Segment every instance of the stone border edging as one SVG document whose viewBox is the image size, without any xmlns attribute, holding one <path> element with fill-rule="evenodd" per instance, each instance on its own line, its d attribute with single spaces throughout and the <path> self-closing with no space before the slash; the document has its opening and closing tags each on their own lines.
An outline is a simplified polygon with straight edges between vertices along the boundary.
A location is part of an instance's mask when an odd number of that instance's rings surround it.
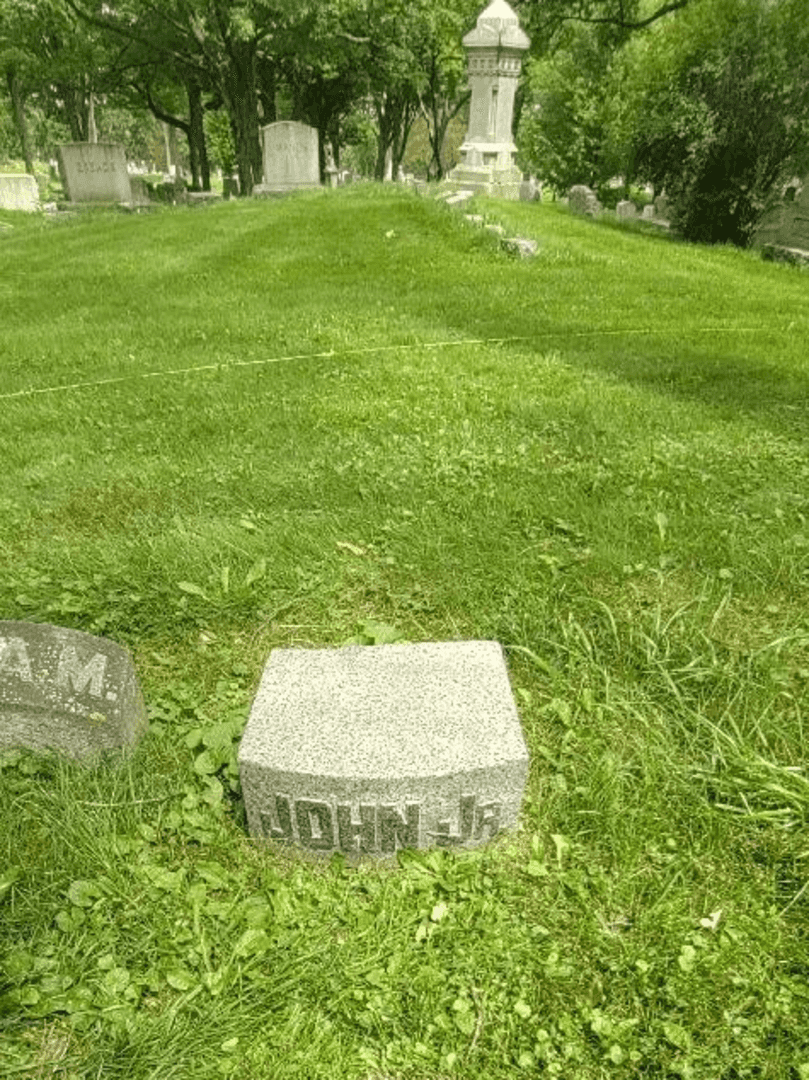
<svg viewBox="0 0 809 1080">
<path fill-rule="evenodd" d="M 474 214 L 464 214 L 465 219 L 484 228 L 499 237 L 501 249 L 511 254 L 515 254 L 523 258 L 530 258 L 537 254 L 539 247 L 538 241 L 529 238 L 519 237 L 505 237 L 505 230 L 501 225 L 493 223 L 486 223 L 482 215 Z M 434 199 L 450 207 L 462 207 L 477 193 L 467 189 L 465 190 L 440 192 Z"/>
</svg>

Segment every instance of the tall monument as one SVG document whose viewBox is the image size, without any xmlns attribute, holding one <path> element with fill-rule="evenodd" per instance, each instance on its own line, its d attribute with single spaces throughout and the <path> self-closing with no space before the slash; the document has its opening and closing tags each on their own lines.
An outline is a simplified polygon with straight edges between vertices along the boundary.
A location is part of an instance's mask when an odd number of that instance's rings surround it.
<svg viewBox="0 0 809 1080">
<path fill-rule="evenodd" d="M 475 190 L 487 194 L 515 200 L 519 198 L 522 175 L 515 162 L 517 150 L 512 137 L 512 123 L 514 100 L 524 52 L 529 48 L 530 40 L 520 27 L 517 15 L 505 0 L 493 0 L 478 16 L 476 27 L 462 39 L 468 58 L 468 68 L 471 97 L 469 125 L 464 142 L 460 148 L 463 161 L 450 172 L 449 179 L 453 186 Z"/>
</svg>

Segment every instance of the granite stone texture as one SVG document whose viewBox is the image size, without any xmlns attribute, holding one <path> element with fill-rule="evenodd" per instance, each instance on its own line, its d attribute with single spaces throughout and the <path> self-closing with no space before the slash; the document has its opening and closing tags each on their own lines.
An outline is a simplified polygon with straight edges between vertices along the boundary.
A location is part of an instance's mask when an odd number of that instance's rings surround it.
<svg viewBox="0 0 809 1080">
<path fill-rule="evenodd" d="M 76 758 L 91 758 L 102 752 L 133 746 L 147 730 L 148 722 L 143 699 L 129 652 L 113 641 L 67 628 L 24 622 L 0 621 L 0 747 L 23 747 L 38 751 L 52 749 Z"/>
<path fill-rule="evenodd" d="M 340 851 L 351 857 L 386 858 L 400 848 L 476 847 L 517 824 L 528 768 L 528 756 L 500 644 L 491 640 L 314 649 L 277 649 L 270 655 L 248 719 L 238 757 L 250 835 L 288 843 L 314 856 Z"/>
</svg>

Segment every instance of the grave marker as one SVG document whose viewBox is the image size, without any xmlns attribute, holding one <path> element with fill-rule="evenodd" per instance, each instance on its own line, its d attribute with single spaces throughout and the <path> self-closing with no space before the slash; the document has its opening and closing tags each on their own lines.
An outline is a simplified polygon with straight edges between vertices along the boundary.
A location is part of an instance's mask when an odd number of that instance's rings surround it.
<svg viewBox="0 0 809 1080">
<path fill-rule="evenodd" d="M 517 151 L 512 132 L 514 102 L 524 54 L 530 45 L 530 40 L 520 27 L 517 15 L 505 0 L 493 0 L 478 16 L 475 28 L 465 35 L 462 43 L 467 56 L 471 96 L 468 129 L 460 151 L 461 161 L 451 172 L 447 181 L 449 185 L 514 200 L 520 197 L 523 176 L 516 163 Z"/>
<path fill-rule="evenodd" d="M 575 185 L 569 189 L 568 198 L 568 205 L 570 210 L 576 213 L 583 214 L 590 216 L 597 216 L 602 209 L 600 204 L 594 191 L 585 185 Z"/>
<path fill-rule="evenodd" d="M 133 200 L 124 147 L 120 144 L 106 143 L 71 143 L 59 146 L 59 157 L 62 180 L 68 200 L 75 203 L 92 202 L 109 202 L 130 204 Z"/>
<path fill-rule="evenodd" d="M 35 177 L 29 174 L 1 174 L 0 179 L 0 209 L 34 212 L 40 209 L 39 202 L 39 190 Z"/>
<path fill-rule="evenodd" d="M 129 652 L 113 641 L 67 628 L 26 622 L 0 621 L 0 747 L 25 747 L 35 750 L 56 749 L 76 758 L 90 757 L 100 752 L 134 745 L 148 728 L 146 711 Z"/>
<path fill-rule="evenodd" d="M 320 186 L 320 177 L 317 130 L 302 123 L 291 121 L 282 121 L 262 127 L 263 159 L 263 183 L 253 188 L 254 194 L 270 194 Z"/>
<path fill-rule="evenodd" d="M 315 649 L 275 649 L 269 657 L 237 755 L 250 835 L 288 843 L 313 856 L 341 852 L 354 857 L 383 858 L 404 847 L 477 847 L 517 823 L 528 767 L 527 753 L 501 647 L 496 641 L 472 641 Z"/>
</svg>

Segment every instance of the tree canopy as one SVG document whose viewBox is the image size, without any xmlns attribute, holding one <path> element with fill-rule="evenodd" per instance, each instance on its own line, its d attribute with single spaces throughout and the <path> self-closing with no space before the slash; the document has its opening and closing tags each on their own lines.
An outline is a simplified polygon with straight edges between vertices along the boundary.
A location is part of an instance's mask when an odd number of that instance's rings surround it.
<svg viewBox="0 0 809 1080">
<path fill-rule="evenodd" d="M 91 139 L 99 121 L 106 136 L 124 129 L 132 140 L 138 124 L 121 118 L 152 115 L 186 137 L 193 184 L 209 188 L 211 161 L 238 172 L 241 192 L 249 193 L 262 176 L 260 127 L 281 117 L 305 121 L 319 131 L 322 171 L 330 153 L 337 163 L 346 140 L 375 135 L 374 173 L 380 179 L 401 161 L 412 125 L 421 117 L 430 147 L 429 178 L 443 176 L 442 145 L 448 124 L 468 98 L 462 36 L 472 26 L 484 0 L 115 0 L 0 0 L 0 69 L 5 133 L 13 128 L 26 168 L 33 169 L 29 114 L 75 141 Z M 523 105 L 518 137 L 523 165 L 563 192 L 574 183 L 602 184 L 615 173 L 666 188 L 678 226 L 690 238 L 745 243 L 785 177 L 809 167 L 809 30 L 804 0 L 511 0 L 533 42 L 518 99 Z"/>
</svg>

